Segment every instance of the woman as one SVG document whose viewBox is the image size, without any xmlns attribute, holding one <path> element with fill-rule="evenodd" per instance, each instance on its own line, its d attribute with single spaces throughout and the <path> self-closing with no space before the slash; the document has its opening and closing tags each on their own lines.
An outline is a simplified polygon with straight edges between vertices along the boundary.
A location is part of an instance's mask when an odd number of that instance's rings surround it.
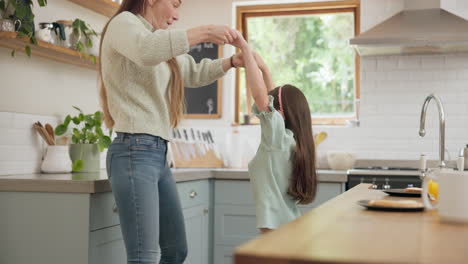
<svg viewBox="0 0 468 264">
<path fill-rule="evenodd" d="M 242 64 L 239 54 L 227 59 L 211 60 L 205 59 L 198 64 L 187 54 L 190 46 L 203 42 L 212 42 L 216 44 L 230 44 L 237 36 L 235 30 L 222 26 L 202 26 L 184 30 L 168 30 L 169 26 L 179 19 L 178 9 L 181 4 L 181 0 L 124 0 L 118 11 L 105 26 L 102 34 L 100 79 L 101 83 L 100 93 L 106 126 L 117 131 L 117 136 L 109 148 L 107 159 L 107 170 L 118 209 L 121 228 L 127 252 L 127 263 L 157 263 L 160 247 L 161 263 L 183 263 L 187 254 L 187 250 L 184 221 L 175 183 L 166 161 L 167 143 L 171 127 L 176 127 L 183 115 L 185 106 L 184 87 L 198 87 L 206 85 L 223 76 L 225 72 L 237 63 Z"/>
</svg>

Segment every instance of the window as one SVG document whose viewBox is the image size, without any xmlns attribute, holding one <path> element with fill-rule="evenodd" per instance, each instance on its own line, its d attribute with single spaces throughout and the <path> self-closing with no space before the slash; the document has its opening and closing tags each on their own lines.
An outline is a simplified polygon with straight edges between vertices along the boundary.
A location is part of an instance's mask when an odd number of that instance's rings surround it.
<svg viewBox="0 0 468 264">
<path fill-rule="evenodd" d="M 353 120 L 358 118 L 358 110 L 355 102 L 359 102 L 359 59 L 354 50 L 349 44 L 349 39 L 359 33 L 359 0 L 343 1 L 246 6 L 237 6 L 237 27 L 244 35 L 254 50 L 261 55 L 269 67 L 276 85 L 289 83 L 301 89 L 309 102 L 314 124 L 324 124 L 333 125 L 344 124 L 346 120 Z M 236 122 L 240 123 L 242 115 L 246 113 L 250 114 L 253 100 L 245 84 L 245 74 L 243 69 L 237 69 L 236 78 Z"/>
</svg>

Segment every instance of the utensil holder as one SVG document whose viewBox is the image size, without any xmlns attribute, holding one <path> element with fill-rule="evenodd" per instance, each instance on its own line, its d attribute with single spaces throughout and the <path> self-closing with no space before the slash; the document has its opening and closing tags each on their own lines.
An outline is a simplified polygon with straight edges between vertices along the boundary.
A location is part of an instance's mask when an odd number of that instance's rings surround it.
<svg viewBox="0 0 468 264">
<path fill-rule="evenodd" d="M 46 153 L 41 166 L 41 171 L 44 173 L 71 173 L 72 165 L 69 153 L 68 146 L 48 145 L 46 151 Z"/>
</svg>

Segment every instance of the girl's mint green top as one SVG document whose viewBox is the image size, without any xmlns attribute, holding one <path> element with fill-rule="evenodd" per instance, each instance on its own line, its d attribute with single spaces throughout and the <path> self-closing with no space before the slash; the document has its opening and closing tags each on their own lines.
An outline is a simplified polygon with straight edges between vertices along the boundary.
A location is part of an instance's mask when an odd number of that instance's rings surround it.
<svg viewBox="0 0 468 264">
<path fill-rule="evenodd" d="M 296 202 L 287 193 L 292 172 L 292 155 L 296 144 L 291 130 L 285 128 L 285 124 L 281 114 L 273 108 L 273 97 L 269 95 L 269 108 L 271 112 L 260 112 L 254 103 L 252 109 L 253 113 L 260 119 L 261 131 L 261 139 L 259 147 L 255 156 L 250 162 L 248 167 L 250 179 L 256 205 L 257 228 L 266 228 L 275 229 L 301 215 Z"/>
</svg>

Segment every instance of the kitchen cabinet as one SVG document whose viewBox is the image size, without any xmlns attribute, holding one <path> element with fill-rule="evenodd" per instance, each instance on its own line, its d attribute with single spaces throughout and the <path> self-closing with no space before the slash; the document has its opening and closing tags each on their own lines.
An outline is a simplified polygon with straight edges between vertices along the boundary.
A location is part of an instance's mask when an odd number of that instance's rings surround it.
<svg viewBox="0 0 468 264">
<path fill-rule="evenodd" d="M 177 186 L 184 216 L 187 240 L 188 252 L 186 263 L 195 264 L 205 264 L 212 263 L 211 258 L 212 245 L 211 238 L 211 232 L 210 228 L 212 221 L 211 205 L 212 201 L 211 181 L 207 180 L 202 180 L 200 181 L 191 181 L 178 183 Z"/>
<path fill-rule="evenodd" d="M 79 264 L 87 263 L 94 264 L 127 264 L 125 248 L 120 228 L 117 209 L 112 192 L 88 194 L 90 193 L 51 193 L 29 192 L 0 192 L 0 259 L 0 263 L 26 263 L 47 264 L 56 263 Z M 204 264 L 211 263 L 211 253 L 210 208 L 211 191 L 209 180 L 185 182 L 177 184 L 179 195 L 181 200 L 187 233 L 188 247 L 189 251 L 186 263 L 197 264 Z"/>
<path fill-rule="evenodd" d="M 119 225 L 95 231 L 90 233 L 90 246 L 89 250 L 90 256 L 90 263 L 100 264 L 113 263 L 126 263 L 126 252 L 124 243 L 123 243 L 120 226 Z"/>
<path fill-rule="evenodd" d="M 225 264 L 232 263 L 232 255 L 235 248 L 240 245 L 257 236 L 259 232 L 256 226 L 255 207 L 252 193 L 249 181 L 215 180 L 214 192 L 215 200 L 214 209 L 215 213 L 214 234 L 214 260 L 216 264 L 221 263 Z M 312 209 L 344 192 L 344 184 L 337 182 L 330 183 L 326 182 L 320 182 L 318 186 L 318 192 L 314 202 L 310 205 L 300 206 L 300 210 L 304 213 Z"/>
<path fill-rule="evenodd" d="M 0 192 L 0 263 L 12 263 L 21 264 L 25 263 L 46 264 L 60 263 L 75 264 L 89 263 L 94 264 L 102 264 L 107 263 L 122 264 L 126 263 L 124 244 L 121 233 L 112 192 L 100 193 L 52 193 L 30 192 Z"/>
<path fill-rule="evenodd" d="M 126 264 L 125 248 L 121 233 L 117 208 L 104 171 L 103 178 L 98 177 L 94 180 L 72 180 L 71 175 L 55 176 L 48 175 L 14 176 L 0 178 L 0 234 L 0 263 L 8 263 L 23 264 L 27 263 L 44 264 L 53 264 L 57 263 L 78 264 L 88 263 L 93 264 Z M 182 171 L 174 177 L 179 180 L 177 187 L 185 220 L 188 248 L 187 264 L 231 264 L 234 248 L 258 235 L 258 231 L 255 227 L 255 208 L 249 180 L 245 172 L 222 172 L 211 176 L 211 172 L 190 171 L 182 178 Z M 326 175 L 321 179 L 319 174 L 319 188 L 314 204 L 300 207 L 301 211 L 305 212 L 336 196 L 344 191 L 344 182 L 332 175 Z"/>
</svg>

